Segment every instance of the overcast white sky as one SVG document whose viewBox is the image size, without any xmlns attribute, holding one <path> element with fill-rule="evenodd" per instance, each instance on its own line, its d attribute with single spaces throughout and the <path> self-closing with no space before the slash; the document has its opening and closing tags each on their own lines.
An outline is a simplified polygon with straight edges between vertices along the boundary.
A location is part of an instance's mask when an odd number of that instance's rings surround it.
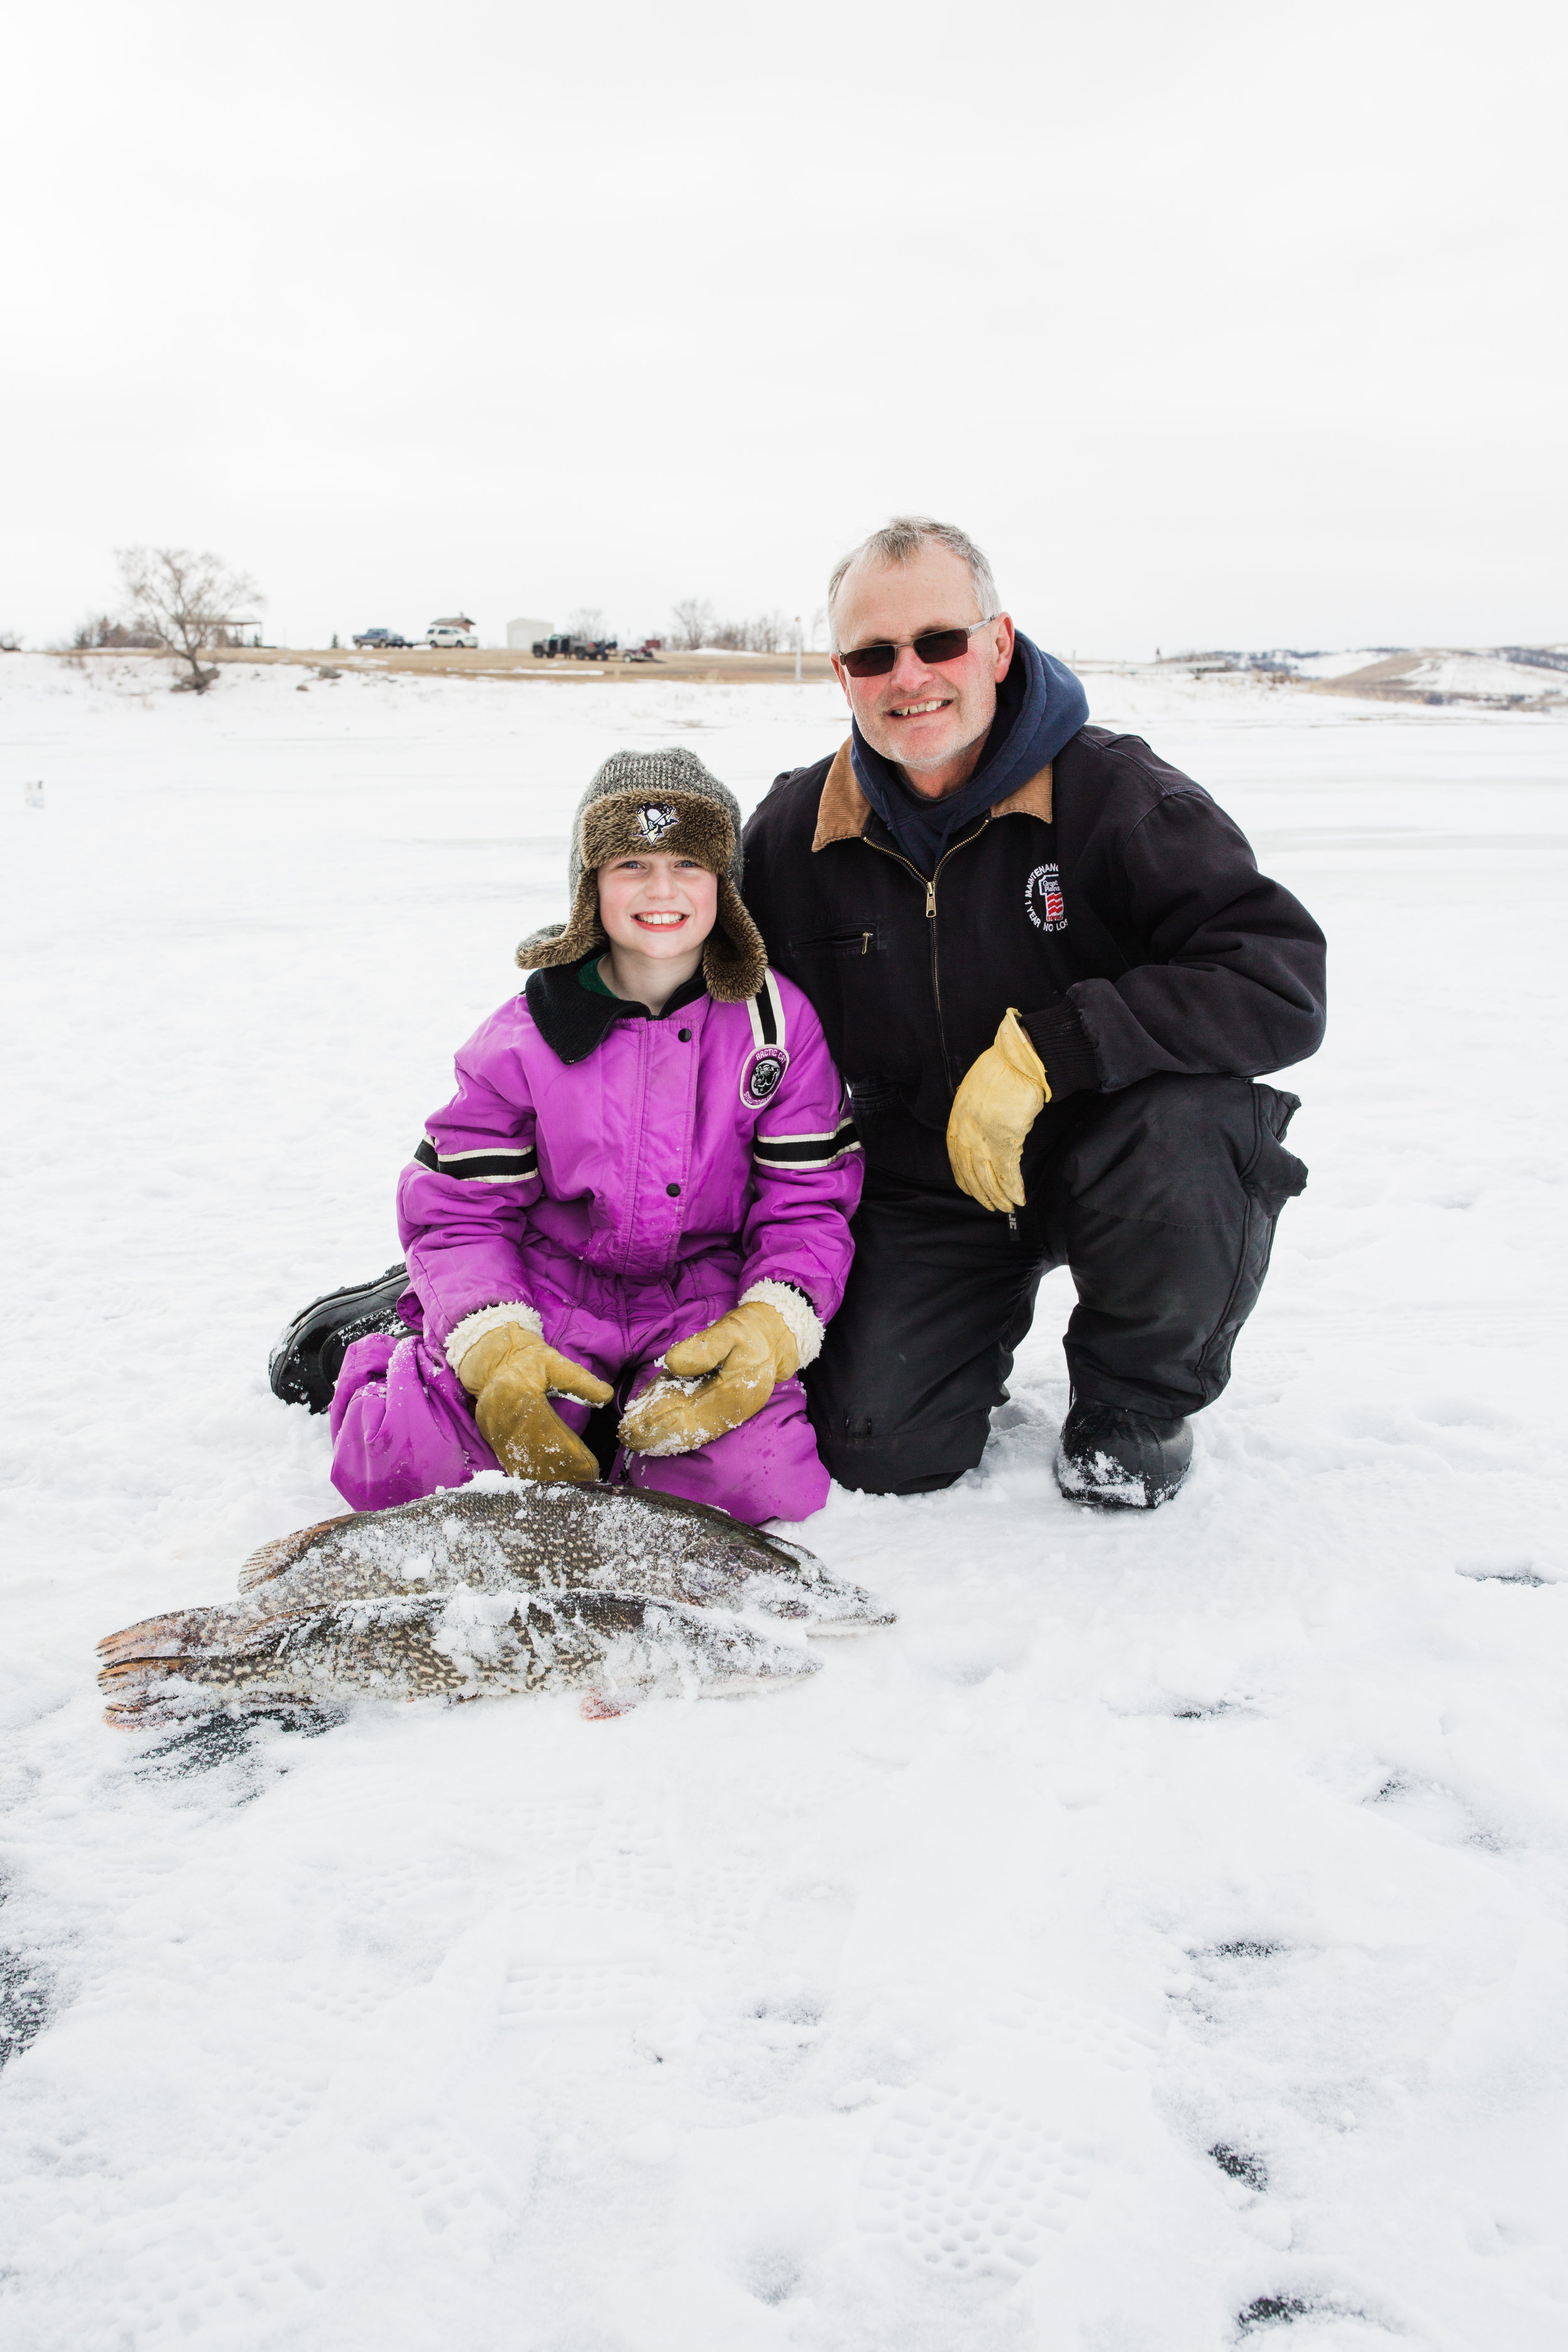
<svg viewBox="0 0 1568 2352">
<path fill-rule="evenodd" d="M 11 19 L 0 117 L 6 357 L 0 402 L 8 480 L 0 620 L 47 644 L 114 595 L 113 548 L 139 541 L 215 548 L 258 578 L 274 637 L 305 646 L 378 622 L 407 630 L 463 607 L 497 640 L 508 618 L 601 605 L 624 634 L 665 627 L 672 598 L 700 593 L 727 613 L 814 609 L 833 557 L 895 509 L 923 509 L 966 524 L 988 549 L 1019 624 L 1062 653 L 1137 653 L 1176 646 L 1542 641 L 1566 636 L 1564 11 L 1557 0 L 1272 6 L 1233 0 L 781 5 L 412 5 L 405 0 L 232 7 L 78 0 Z"/>
</svg>

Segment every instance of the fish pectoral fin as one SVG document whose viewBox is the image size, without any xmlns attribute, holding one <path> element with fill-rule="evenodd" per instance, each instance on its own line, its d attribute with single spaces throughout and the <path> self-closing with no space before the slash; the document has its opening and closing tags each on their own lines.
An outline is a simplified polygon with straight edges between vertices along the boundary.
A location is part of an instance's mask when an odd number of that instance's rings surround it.
<svg viewBox="0 0 1568 2352">
<path fill-rule="evenodd" d="M 595 1690 L 584 1696 L 580 1702 L 579 1714 L 584 1721 L 605 1721 L 625 1715 L 634 1710 L 641 1702 L 636 1697 Z"/>
</svg>

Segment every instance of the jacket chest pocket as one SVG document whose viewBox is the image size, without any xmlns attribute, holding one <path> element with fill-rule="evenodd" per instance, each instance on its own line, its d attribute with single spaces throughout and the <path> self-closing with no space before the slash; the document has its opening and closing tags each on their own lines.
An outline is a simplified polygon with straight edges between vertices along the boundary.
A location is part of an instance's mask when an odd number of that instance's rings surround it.
<svg viewBox="0 0 1568 2352">
<path fill-rule="evenodd" d="M 787 941 L 783 951 L 783 960 L 823 961 L 836 962 L 847 959 L 868 957 L 877 950 L 879 934 L 876 926 L 847 929 Z"/>
</svg>

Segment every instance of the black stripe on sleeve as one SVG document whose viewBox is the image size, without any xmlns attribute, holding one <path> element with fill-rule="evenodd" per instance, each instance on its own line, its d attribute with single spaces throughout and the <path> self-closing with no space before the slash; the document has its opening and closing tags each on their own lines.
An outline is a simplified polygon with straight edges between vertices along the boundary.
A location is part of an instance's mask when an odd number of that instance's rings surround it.
<svg viewBox="0 0 1568 2352">
<path fill-rule="evenodd" d="M 460 1180 L 503 1183 L 526 1181 L 538 1175 L 538 1150 L 532 1147 L 519 1150 L 483 1150 L 440 1155 L 427 1135 L 415 1150 L 415 1161 L 436 1172 Z"/>
<path fill-rule="evenodd" d="M 861 1146 L 854 1120 L 847 1118 L 830 1133 L 773 1137 L 755 1136 L 753 1157 L 764 1166 L 798 1171 L 823 1168 Z"/>
<path fill-rule="evenodd" d="M 755 1001 L 764 1045 L 771 1045 L 777 1043 L 777 1029 L 770 991 L 765 979 L 763 984 L 756 992 Z"/>
</svg>

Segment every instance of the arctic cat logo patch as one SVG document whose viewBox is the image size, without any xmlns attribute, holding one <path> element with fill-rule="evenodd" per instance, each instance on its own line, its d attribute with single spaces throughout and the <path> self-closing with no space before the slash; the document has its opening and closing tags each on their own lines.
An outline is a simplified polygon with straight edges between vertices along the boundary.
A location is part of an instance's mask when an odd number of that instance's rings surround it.
<svg viewBox="0 0 1568 2352">
<path fill-rule="evenodd" d="M 636 822 L 638 831 L 648 843 L 657 843 L 673 831 L 679 823 L 679 811 L 668 803 L 644 804 L 638 811 Z"/>
<path fill-rule="evenodd" d="M 1058 866 L 1053 863 L 1038 866 L 1032 871 L 1026 887 L 1026 908 L 1031 923 L 1038 929 L 1048 932 L 1063 931 L 1068 926 Z"/>
<path fill-rule="evenodd" d="M 768 1046 L 757 1053 L 749 1063 L 742 1081 L 741 1099 L 750 1108 L 760 1108 L 774 1095 L 785 1074 L 789 1062 L 788 1053 L 781 1046 Z"/>
</svg>

